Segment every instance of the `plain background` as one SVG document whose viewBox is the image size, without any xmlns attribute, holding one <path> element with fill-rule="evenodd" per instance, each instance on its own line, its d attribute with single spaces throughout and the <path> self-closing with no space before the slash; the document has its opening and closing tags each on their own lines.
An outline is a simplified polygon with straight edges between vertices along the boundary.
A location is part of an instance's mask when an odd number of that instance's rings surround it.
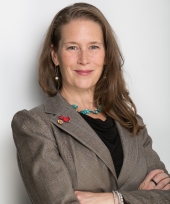
<svg viewBox="0 0 170 204">
<path fill-rule="evenodd" d="M 95 5 L 103 12 L 115 31 L 122 51 L 125 59 L 125 63 L 124 67 L 126 80 L 132 97 L 137 107 L 139 113 L 143 118 L 149 133 L 152 137 L 154 142 L 153 146 L 170 172 L 170 110 L 170 80 L 170 0 L 88 0 L 84 1 Z M 0 144 L 1 156 L 0 179 L 0 204 L 30 204 L 30 202 L 23 185 L 17 168 L 15 147 L 13 142 L 12 133 L 10 125 L 14 113 L 22 109 L 30 109 L 42 103 L 46 97 L 39 87 L 37 80 L 37 68 L 39 52 L 47 29 L 54 15 L 62 8 L 74 2 L 70 0 L 28 0 L 0 0 L 0 84 L 0 91 L 1 95 L 0 102 Z"/>
</svg>

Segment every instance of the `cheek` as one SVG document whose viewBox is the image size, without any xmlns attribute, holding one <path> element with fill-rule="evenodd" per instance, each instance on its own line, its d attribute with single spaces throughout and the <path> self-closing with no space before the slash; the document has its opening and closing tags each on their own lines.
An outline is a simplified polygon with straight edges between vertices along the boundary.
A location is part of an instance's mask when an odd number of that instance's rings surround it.
<svg viewBox="0 0 170 204">
<path fill-rule="evenodd" d="M 60 64 L 64 65 L 68 63 L 67 62 L 69 61 L 69 59 L 68 55 L 64 54 L 60 57 Z"/>
<path fill-rule="evenodd" d="M 97 65 L 103 67 L 105 60 L 105 54 L 103 53 L 101 53 L 97 55 L 93 55 L 92 58 L 93 62 Z"/>
<path fill-rule="evenodd" d="M 67 52 L 69 53 L 63 53 L 61 59 L 60 57 L 62 64 L 68 65 L 72 65 L 70 64 L 74 63 L 78 56 L 77 57 L 77 53 L 71 53 Z"/>
</svg>

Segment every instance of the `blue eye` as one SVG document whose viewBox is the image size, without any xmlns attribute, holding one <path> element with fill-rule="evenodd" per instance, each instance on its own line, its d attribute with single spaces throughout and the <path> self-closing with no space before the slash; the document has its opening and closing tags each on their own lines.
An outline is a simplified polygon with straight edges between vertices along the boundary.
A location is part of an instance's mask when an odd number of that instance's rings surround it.
<svg viewBox="0 0 170 204">
<path fill-rule="evenodd" d="M 98 49 L 100 47 L 93 45 L 92 44 L 91 49 Z"/>
<path fill-rule="evenodd" d="M 71 46 L 66 49 L 70 50 L 76 50 L 77 49 L 76 46 Z"/>
</svg>

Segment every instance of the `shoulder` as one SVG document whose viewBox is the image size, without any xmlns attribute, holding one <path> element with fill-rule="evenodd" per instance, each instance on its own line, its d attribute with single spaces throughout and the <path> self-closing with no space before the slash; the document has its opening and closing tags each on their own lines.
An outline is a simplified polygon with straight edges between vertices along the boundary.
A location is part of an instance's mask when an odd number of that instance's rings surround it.
<svg viewBox="0 0 170 204">
<path fill-rule="evenodd" d="M 19 111 L 13 116 L 12 123 L 13 125 L 13 122 L 17 121 L 22 122 L 26 120 L 28 120 L 28 121 L 34 118 L 42 117 L 40 116 L 44 114 L 43 113 L 45 114 L 44 108 L 43 104 L 41 105 L 40 105 L 30 110 L 28 110 L 24 109 Z"/>
<path fill-rule="evenodd" d="M 54 145 L 56 143 L 55 138 L 53 131 L 52 123 L 50 121 L 50 116 L 53 114 L 47 114 L 44 110 L 43 104 L 39 106 L 34 108 L 30 110 L 22 110 L 16 113 L 13 118 L 11 125 L 12 126 L 13 138 L 17 148 L 19 150 L 20 148 L 23 149 L 23 145 L 26 143 L 31 146 L 34 144 L 43 144 L 41 145 L 47 144 L 51 144 L 51 141 Z"/>
<path fill-rule="evenodd" d="M 136 118 L 138 123 L 138 124 L 143 126 L 144 124 L 143 118 L 139 115 L 137 114 Z"/>
<path fill-rule="evenodd" d="M 66 107 L 65 109 L 67 110 L 67 106 L 65 105 L 66 106 L 62 105 L 66 103 L 64 99 L 59 95 L 61 94 L 58 94 L 54 97 L 48 97 L 44 103 L 30 110 L 25 110 L 25 109 L 20 111 L 15 114 L 12 120 L 12 128 L 13 130 L 17 129 L 21 129 L 22 127 L 36 127 L 36 129 L 41 128 L 41 130 L 44 129 L 40 127 L 51 127 L 51 124 L 50 119 L 60 110 L 62 106 Z M 30 128 L 32 129 L 34 128 Z"/>
<path fill-rule="evenodd" d="M 14 133 L 21 133 L 33 131 L 37 132 L 38 131 L 44 131 L 46 132 L 50 130 L 50 126 L 51 126 L 49 121 L 50 117 L 45 111 L 44 104 L 42 104 L 30 110 L 26 110 L 26 109 L 19 111 L 15 114 L 12 120 L 11 124 L 13 132 Z"/>
<path fill-rule="evenodd" d="M 141 125 L 145 127 L 141 129 L 137 135 L 138 136 L 139 136 L 141 140 L 144 147 L 151 146 L 152 146 L 152 138 L 149 136 L 148 131 L 146 127 L 142 117 L 140 115 L 136 115 L 138 116 L 136 117 L 139 125 Z"/>
</svg>

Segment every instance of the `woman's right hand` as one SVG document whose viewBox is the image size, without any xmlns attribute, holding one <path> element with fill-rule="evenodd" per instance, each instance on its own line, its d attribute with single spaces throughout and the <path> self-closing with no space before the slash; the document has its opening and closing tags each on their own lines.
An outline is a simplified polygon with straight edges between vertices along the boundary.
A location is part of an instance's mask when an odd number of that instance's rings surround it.
<svg viewBox="0 0 170 204">
<path fill-rule="evenodd" d="M 155 169 L 157 170 L 152 170 L 146 177 L 142 183 L 140 185 L 138 189 L 139 190 L 150 190 L 154 189 L 165 190 L 170 190 L 170 179 L 168 175 L 164 171 L 160 169 Z"/>
</svg>

